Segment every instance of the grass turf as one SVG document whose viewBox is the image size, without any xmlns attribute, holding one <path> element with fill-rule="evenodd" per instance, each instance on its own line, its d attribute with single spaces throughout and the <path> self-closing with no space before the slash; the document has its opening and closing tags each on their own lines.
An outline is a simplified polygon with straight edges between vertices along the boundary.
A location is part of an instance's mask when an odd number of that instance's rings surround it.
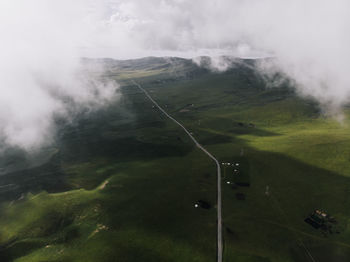
<svg viewBox="0 0 350 262">
<path fill-rule="evenodd" d="M 134 61 L 110 70 L 108 77 L 116 78 L 121 84 L 122 99 L 107 108 L 79 119 L 75 126 L 65 126 L 58 144 L 58 151 L 46 165 L 4 176 L 4 181 L 16 185 L 16 190 L 2 192 L 2 212 L 0 216 L 1 261 L 214 261 L 216 252 L 216 187 L 215 166 L 206 156 L 195 148 L 179 128 L 169 121 L 130 83 L 130 79 L 137 80 L 172 115 L 186 125 L 206 148 L 222 161 L 241 163 L 239 175 L 235 175 L 230 167 L 225 168 L 223 183 L 224 261 L 266 262 L 271 261 L 312 261 L 311 257 L 316 261 L 347 261 L 350 257 L 349 206 L 350 174 L 347 167 L 349 160 L 349 140 L 348 113 L 343 123 L 339 123 L 322 115 L 316 102 L 298 98 L 289 87 L 267 88 L 249 67 L 241 66 L 225 73 L 215 74 L 178 62 L 175 67 L 167 65 L 168 61 L 150 59 L 135 69 Z M 337 218 L 337 233 L 324 235 L 303 221 L 315 208 L 324 209 Z M 196 209 L 192 206 L 200 198 L 215 206 L 209 210 Z M 227 181 L 246 184 L 242 186 L 227 185 Z M 236 194 L 244 194 L 245 200 L 238 200 Z"/>
</svg>

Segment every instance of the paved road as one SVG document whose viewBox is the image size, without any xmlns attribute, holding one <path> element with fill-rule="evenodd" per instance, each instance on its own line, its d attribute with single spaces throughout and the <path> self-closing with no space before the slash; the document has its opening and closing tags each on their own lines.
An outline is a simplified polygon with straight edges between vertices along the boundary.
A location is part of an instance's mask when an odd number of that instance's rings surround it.
<svg viewBox="0 0 350 262">
<path fill-rule="evenodd" d="M 159 105 L 149 94 L 146 90 L 141 87 L 137 82 L 133 81 L 133 82 L 147 97 L 162 113 L 182 128 L 195 144 L 195 145 L 207 155 L 216 163 L 217 169 L 217 262 L 222 262 L 222 250 L 223 252 L 222 245 L 222 210 L 221 189 L 221 169 L 220 164 L 217 159 L 200 144 L 198 142 L 184 126 L 179 122 L 171 116 L 161 107 Z"/>
</svg>

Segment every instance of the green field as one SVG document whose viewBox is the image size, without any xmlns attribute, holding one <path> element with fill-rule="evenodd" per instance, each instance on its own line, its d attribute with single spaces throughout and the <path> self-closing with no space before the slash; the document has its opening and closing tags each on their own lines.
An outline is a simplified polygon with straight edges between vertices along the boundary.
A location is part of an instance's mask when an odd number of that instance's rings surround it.
<svg viewBox="0 0 350 262">
<path fill-rule="evenodd" d="M 226 73 L 213 73 L 192 64 L 190 60 L 146 58 L 139 60 L 123 61 L 105 60 L 107 67 L 105 77 L 117 80 L 120 85 L 120 98 L 100 110 L 79 116 L 73 123 L 61 124 L 55 144 L 41 153 L 26 154 L 18 149 L 10 149 L 1 161 L 2 178 L 0 182 L 0 261 L 216 261 L 216 169 L 214 163 L 202 152 L 195 147 L 183 131 L 159 112 L 131 80 L 140 83 L 160 105 L 188 128 L 204 147 L 222 162 L 240 163 L 238 174 L 234 174 L 231 166 L 223 166 L 223 213 L 224 261 L 251 262 L 350 261 L 350 229 L 348 225 L 350 214 L 350 140 L 349 113 L 345 110 L 345 120 L 341 123 L 324 115 L 319 105 L 314 101 L 298 97 L 290 86 L 285 85 L 269 89 L 252 68 L 253 61 L 240 62 Z M 337 221 L 332 233 L 313 228 L 303 220 L 316 209 L 321 209 L 334 216 Z M 197 200 L 204 200 L 211 205 L 211 209 L 193 208 Z"/>
</svg>

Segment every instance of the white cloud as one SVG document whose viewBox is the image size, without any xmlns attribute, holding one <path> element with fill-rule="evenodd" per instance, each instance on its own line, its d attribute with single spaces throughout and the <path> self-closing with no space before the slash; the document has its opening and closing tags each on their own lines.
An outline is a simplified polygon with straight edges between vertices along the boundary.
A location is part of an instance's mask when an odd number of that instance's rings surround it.
<svg viewBox="0 0 350 262">
<path fill-rule="evenodd" d="M 264 65 L 264 71 L 268 73 L 276 68 L 295 81 L 301 94 L 314 97 L 334 111 L 349 101 L 350 93 L 348 73 L 350 66 L 350 37 L 348 33 L 350 28 L 350 2 L 346 0 L 297 0 L 291 1 L 269 0 L 118 0 L 51 0 L 1 0 L 0 5 L 0 92 L 0 120 L 2 124 L 1 132 L 5 135 L 8 143 L 30 147 L 50 134 L 52 116 L 58 112 L 65 114 L 67 110 L 57 94 L 71 97 L 76 103 L 87 104 L 109 97 L 112 91 L 102 92 L 100 98 L 93 95 L 95 90 L 111 90 L 111 88 L 101 89 L 96 83 L 91 87 L 82 72 L 79 63 L 79 56 L 126 58 L 132 58 L 153 55 L 174 55 L 188 57 L 203 55 L 229 55 L 243 57 L 257 57 L 272 54 L 276 59 L 273 65 Z M 224 69 L 226 65 L 217 60 L 217 65 Z"/>
<path fill-rule="evenodd" d="M 115 1 L 115 15 L 108 26 L 109 38 L 116 42 L 117 50 L 109 54 L 117 57 L 132 56 L 141 56 L 152 54 L 156 51 L 169 54 L 182 52 L 186 56 L 225 54 L 242 57 L 257 57 L 267 55 L 272 55 L 276 57 L 275 64 L 268 69 L 277 68 L 296 81 L 300 93 L 315 97 L 321 102 L 335 108 L 349 102 L 350 91 L 348 73 L 350 66 L 350 54 L 349 50 L 350 42 L 350 18 L 349 14 L 350 2 L 346 0 L 311 0 L 307 1 L 301 0 L 288 1 L 272 0 L 193 0 L 189 1 L 171 0 L 129 0 L 127 1 Z"/>
<path fill-rule="evenodd" d="M 1 0 L 0 5 L 0 33 L 1 37 L 0 46 L 0 133 L 3 141 L 7 144 L 23 147 L 27 149 L 35 147 L 49 141 L 52 136 L 52 121 L 55 114 L 67 115 L 67 105 L 60 97 L 69 97 L 76 105 L 85 106 L 99 103 L 112 96 L 115 88 L 109 84 L 105 84 L 90 76 L 86 72 L 80 65 L 80 46 L 84 45 L 91 35 L 92 27 L 87 25 L 94 23 L 97 12 L 91 12 L 89 2 L 80 0 L 74 1 L 63 0 L 57 1 L 34 0 L 30 1 L 22 0 Z"/>
</svg>

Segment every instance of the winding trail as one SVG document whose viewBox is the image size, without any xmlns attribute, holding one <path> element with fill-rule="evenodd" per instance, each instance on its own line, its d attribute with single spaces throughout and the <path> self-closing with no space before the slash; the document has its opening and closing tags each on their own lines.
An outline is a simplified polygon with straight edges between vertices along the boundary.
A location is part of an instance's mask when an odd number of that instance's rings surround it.
<svg viewBox="0 0 350 262">
<path fill-rule="evenodd" d="M 155 106 L 166 116 L 182 128 L 191 139 L 197 147 L 201 150 L 212 159 L 215 163 L 217 167 L 217 262 L 222 262 L 223 247 L 222 232 L 222 211 L 221 188 L 221 169 L 219 161 L 199 143 L 183 125 L 174 118 L 167 113 L 149 94 L 144 88 L 142 88 L 140 84 L 133 80 L 132 82 L 138 87 Z"/>
</svg>

